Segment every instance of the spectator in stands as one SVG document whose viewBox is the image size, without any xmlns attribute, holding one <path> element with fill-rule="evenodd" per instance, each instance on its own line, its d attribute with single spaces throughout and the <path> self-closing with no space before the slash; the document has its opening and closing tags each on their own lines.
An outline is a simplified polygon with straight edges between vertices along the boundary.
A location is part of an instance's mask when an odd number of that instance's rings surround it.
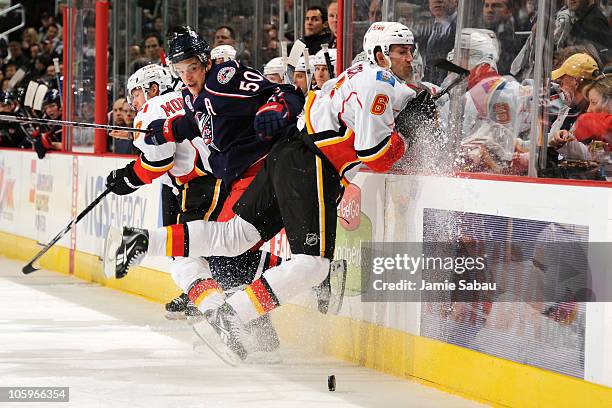
<svg viewBox="0 0 612 408">
<path fill-rule="evenodd" d="M 34 45 L 39 43 L 39 36 L 37 31 L 34 27 L 30 27 L 25 29 L 22 35 L 22 44 L 21 44 L 23 51 L 28 55 L 30 48 Z M 31 56 L 30 54 L 30 58 L 32 58 Z"/>
<path fill-rule="evenodd" d="M 144 43 L 145 55 L 148 64 L 160 64 L 161 58 L 160 54 L 162 50 L 162 38 L 157 32 L 151 32 L 145 35 L 143 43 Z"/>
<path fill-rule="evenodd" d="M 11 63 L 15 65 L 17 69 L 22 68 L 26 71 L 29 66 L 29 59 L 23 54 L 20 42 L 16 41 L 11 41 L 8 45 L 10 56 L 8 63 Z"/>
<path fill-rule="evenodd" d="M 295 38 L 294 35 L 294 0 L 285 0 L 284 5 L 284 29 L 285 37 L 288 41 L 293 42 Z"/>
<path fill-rule="evenodd" d="M 586 113 L 582 114 L 575 123 L 574 136 L 578 141 L 585 142 L 596 140 L 605 142 L 608 146 L 608 150 L 612 150 L 612 76 L 608 75 L 602 75 L 591 84 L 586 86 L 583 91 L 584 97 L 589 101 L 589 106 Z"/>
<path fill-rule="evenodd" d="M 589 108 L 589 100 L 584 96 L 583 92 L 593 81 L 599 72 L 599 68 L 595 60 L 587 54 L 573 54 L 560 67 L 552 72 L 551 79 L 559 83 L 565 98 L 566 103 L 571 109 L 560 115 L 551 126 L 553 134 L 549 138 L 549 146 L 566 158 L 572 159 L 589 160 L 590 156 L 585 145 L 573 138 L 573 132 L 577 118 Z M 562 129 L 557 131 L 554 129 Z"/>
<path fill-rule="evenodd" d="M 34 147 L 40 160 L 45 157 L 47 151 L 52 150 L 62 150 L 62 127 L 59 125 L 53 125 L 51 126 L 43 126 L 31 135 L 34 139 Z M 42 103 L 43 117 L 54 120 L 61 120 L 61 100 L 59 92 L 53 89 L 47 92 L 44 97 Z"/>
<path fill-rule="evenodd" d="M 425 45 L 424 51 L 420 54 L 424 56 L 424 65 L 425 69 L 424 76 L 424 80 L 436 84 L 441 84 L 447 73 L 444 71 L 433 67 L 432 63 L 436 60 L 441 59 L 445 59 L 447 55 L 454 47 L 456 27 L 457 7 L 457 0 L 429 0 L 429 9 L 431 14 L 434 18 L 434 22 L 431 33 Z"/>
<path fill-rule="evenodd" d="M 516 29 L 519 31 L 531 31 L 533 24 L 534 24 L 537 12 L 536 6 L 537 2 L 536 0 L 522 0 L 522 4 L 517 13 Z"/>
<path fill-rule="evenodd" d="M 382 19 L 382 15 L 381 0 L 371 0 L 369 5 L 368 12 L 368 22 L 371 24 L 377 21 L 381 21 Z"/>
<path fill-rule="evenodd" d="M 13 61 L 6 63 L 4 67 L 4 79 L 6 80 L 10 80 L 15 74 L 17 70 L 17 66 Z"/>
<path fill-rule="evenodd" d="M 44 39 L 52 41 L 54 47 L 57 47 L 59 42 L 60 42 L 59 27 L 56 23 L 53 23 L 49 25 L 47 29 L 47 33 Z"/>
<path fill-rule="evenodd" d="M 37 58 L 43 53 L 39 44 L 32 44 L 29 48 L 30 57 L 31 61 L 33 61 Z"/>
<path fill-rule="evenodd" d="M 46 39 L 41 42 L 42 46 L 42 55 L 49 60 L 53 60 L 53 58 L 61 58 L 58 48 L 54 46 L 53 42 L 47 39 Z"/>
<path fill-rule="evenodd" d="M 108 133 L 111 138 L 110 140 L 109 147 L 112 143 L 112 152 L 120 154 L 133 154 L 133 149 L 132 142 L 129 137 L 129 133 L 124 131 L 112 131 Z M 112 106 L 112 111 L 108 113 L 109 120 L 107 124 L 117 126 L 127 126 L 125 119 L 125 112 L 124 108 L 126 104 L 130 110 L 126 98 L 121 97 L 116 99 Z"/>
<path fill-rule="evenodd" d="M 321 48 L 322 44 L 332 45 L 333 41 L 332 35 L 328 28 L 327 21 L 327 11 L 321 7 L 317 6 L 310 6 L 306 12 L 304 26 L 304 36 L 303 40 L 309 51 L 310 55 L 315 55 Z"/>
<path fill-rule="evenodd" d="M 223 25 L 218 27 L 217 28 L 214 35 L 214 40 L 213 47 L 221 45 L 230 45 L 236 48 L 236 44 L 235 33 L 232 27 Z"/>
<path fill-rule="evenodd" d="M 332 36 L 332 39 L 330 44 L 330 48 L 337 48 L 337 35 L 338 13 L 338 6 L 337 1 L 333 1 L 327 6 L 328 26 Z"/>
<path fill-rule="evenodd" d="M 246 65 L 249 65 L 251 60 L 251 56 L 249 52 L 240 44 L 238 42 L 236 38 L 234 29 L 226 25 L 221 25 L 215 30 L 213 47 L 216 47 L 220 45 L 230 45 L 236 49 L 237 53 L 236 60 L 237 60 Z"/>
<path fill-rule="evenodd" d="M 572 21 L 570 35 L 570 44 L 580 44 L 589 43 L 594 45 L 604 61 L 608 62 L 612 60 L 612 30 L 608 21 L 601 9 L 597 4 L 595 0 L 567 0 L 567 8 L 573 13 L 574 17 Z"/>
<path fill-rule="evenodd" d="M 55 24 L 58 30 L 58 32 L 61 32 L 61 26 L 55 21 L 55 17 L 53 15 L 46 13 L 48 12 L 43 12 L 41 16 L 41 26 L 39 30 L 39 34 L 40 40 L 44 40 L 47 39 L 47 35 L 48 29 L 51 24 Z"/>
<path fill-rule="evenodd" d="M 514 59 L 522 47 L 522 43 L 515 35 L 515 25 L 513 16 L 515 0 L 484 0 L 482 17 L 484 28 L 491 30 L 495 33 L 500 44 L 500 54 L 498 64 L 498 72 L 503 75 L 510 73 L 510 67 Z"/>
</svg>

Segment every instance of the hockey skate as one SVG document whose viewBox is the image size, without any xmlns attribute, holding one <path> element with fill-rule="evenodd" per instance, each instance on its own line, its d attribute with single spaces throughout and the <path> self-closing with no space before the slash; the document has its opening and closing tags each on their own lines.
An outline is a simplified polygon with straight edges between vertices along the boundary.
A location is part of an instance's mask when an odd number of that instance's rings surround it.
<svg viewBox="0 0 612 408">
<path fill-rule="evenodd" d="M 169 320 L 181 320 L 186 318 L 186 311 L 190 301 L 188 297 L 185 293 L 183 293 L 176 298 L 165 304 L 166 315 L 164 316 Z"/>
<path fill-rule="evenodd" d="M 107 235 L 104 248 L 104 273 L 108 279 L 118 279 L 122 278 L 127 274 L 130 267 L 137 265 L 141 262 L 145 255 L 149 244 L 148 232 L 142 229 L 127 227 L 122 228 L 124 233 L 120 234 L 118 229 L 111 227 Z"/>
<path fill-rule="evenodd" d="M 189 301 L 185 309 L 184 314 L 184 315 L 187 320 L 188 324 L 192 325 L 204 319 L 204 315 L 193 302 Z"/>
<path fill-rule="evenodd" d="M 254 349 L 243 362 L 250 364 L 277 364 L 282 363 L 282 357 L 280 353 L 280 340 L 270 318 L 269 314 L 265 314 L 249 323 L 248 326 L 256 340 L 256 343 Z"/>
<path fill-rule="evenodd" d="M 250 328 L 242 323 L 233 308 L 225 302 L 221 307 L 205 312 L 205 319 L 193 325 L 192 327 L 197 336 L 221 359 L 228 364 L 235 367 L 247 358 L 248 354 L 256 350 L 256 341 Z"/>
<path fill-rule="evenodd" d="M 321 284 L 313 288 L 317 297 L 318 309 L 322 314 L 338 314 L 342 306 L 346 283 L 347 271 L 347 265 L 346 260 L 336 260 L 331 262 L 328 275 Z"/>
</svg>

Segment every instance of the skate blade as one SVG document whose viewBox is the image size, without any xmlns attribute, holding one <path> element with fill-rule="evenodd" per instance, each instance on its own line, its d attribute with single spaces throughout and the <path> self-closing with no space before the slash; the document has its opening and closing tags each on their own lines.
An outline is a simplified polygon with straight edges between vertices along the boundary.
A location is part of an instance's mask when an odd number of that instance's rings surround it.
<svg viewBox="0 0 612 408">
<path fill-rule="evenodd" d="M 191 326 L 193 330 L 200 340 L 215 354 L 225 363 L 233 367 L 237 367 L 242 361 L 239 356 L 234 353 L 228 346 L 223 343 L 214 329 L 207 321 L 202 321 Z"/>
<path fill-rule="evenodd" d="M 116 259 L 117 251 L 122 242 L 122 232 L 117 228 L 110 226 L 108 231 L 104 245 L 103 256 L 103 266 L 104 274 L 107 279 L 116 279 Z"/>
</svg>

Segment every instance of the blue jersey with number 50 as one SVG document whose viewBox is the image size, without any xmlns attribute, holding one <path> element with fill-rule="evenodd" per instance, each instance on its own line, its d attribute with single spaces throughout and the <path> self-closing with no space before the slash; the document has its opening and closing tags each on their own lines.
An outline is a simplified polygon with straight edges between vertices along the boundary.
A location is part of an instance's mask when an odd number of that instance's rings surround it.
<svg viewBox="0 0 612 408">
<path fill-rule="evenodd" d="M 256 113 L 261 106 L 272 101 L 283 103 L 289 112 L 288 125 L 284 132 L 293 131 L 296 119 L 303 107 L 305 97 L 292 85 L 277 84 L 269 81 L 257 70 L 245 66 L 236 61 L 230 61 L 214 66 L 207 75 L 203 90 L 195 99 L 187 89 L 183 90 L 186 114 L 193 117 L 197 121 L 202 137 L 210 150 L 209 163 L 214 175 L 224 181 L 228 187 L 237 178 L 252 165 L 264 157 L 272 147 L 274 141 L 265 141 L 257 136 L 253 126 Z"/>
</svg>

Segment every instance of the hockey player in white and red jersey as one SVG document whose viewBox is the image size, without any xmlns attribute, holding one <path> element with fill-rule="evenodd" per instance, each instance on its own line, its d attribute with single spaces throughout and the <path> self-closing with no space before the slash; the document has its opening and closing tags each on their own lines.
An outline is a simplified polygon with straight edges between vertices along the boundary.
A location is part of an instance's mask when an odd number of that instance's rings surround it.
<svg viewBox="0 0 612 408">
<path fill-rule="evenodd" d="M 251 352 L 250 345 L 243 340 L 248 333 L 246 324 L 290 300 L 298 294 L 320 283 L 326 276 L 334 252 L 337 217 L 336 206 L 343 193 L 342 180 L 347 169 L 363 163 L 375 171 L 387 171 L 406 152 L 404 138 L 409 137 L 410 128 L 406 127 L 399 132 L 395 125 L 396 121 L 413 125 L 436 114 L 433 102 L 425 96 L 416 94 L 405 82 L 410 77 L 414 38 L 409 29 L 402 24 L 390 22 L 373 23 L 365 36 L 364 45 L 369 61 L 354 65 L 338 77 L 326 83 L 320 93 L 309 95 L 306 108 L 306 128 L 276 142 L 260 171 L 233 208 L 237 216 L 226 222 L 188 222 L 182 233 L 187 236 L 181 241 L 189 246 L 189 254 L 231 256 L 241 253 L 258 242 L 268 240 L 285 227 L 293 258 L 265 272 L 261 278 L 227 298 L 226 303 L 214 311 L 206 313 L 207 321 L 198 323 L 195 328 L 219 354 L 244 358 Z M 125 249 L 133 246 L 152 255 L 166 255 L 167 244 L 176 238 L 167 229 L 124 231 L 123 242 L 119 245 L 118 257 L 137 258 Z M 255 131 L 271 140 L 265 121 L 259 121 L 257 116 L 267 114 L 268 110 L 262 108 L 255 118 Z"/>
</svg>

